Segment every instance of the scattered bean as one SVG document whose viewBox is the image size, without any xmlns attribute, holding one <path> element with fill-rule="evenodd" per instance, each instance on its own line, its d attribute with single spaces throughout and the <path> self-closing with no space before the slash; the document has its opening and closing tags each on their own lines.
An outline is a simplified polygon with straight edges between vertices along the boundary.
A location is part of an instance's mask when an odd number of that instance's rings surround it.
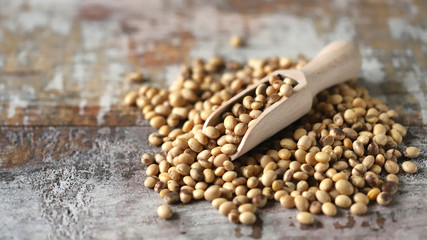
<svg viewBox="0 0 427 240">
<path fill-rule="evenodd" d="M 350 198 L 346 195 L 338 195 L 335 199 L 334 201 L 337 206 L 343 208 L 349 208 L 351 206 L 352 202 Z"/>
<path fill-rule="evenodd" d="M 331 202 L 327 202 L 322 205 L 322 211 L 325 215 L 330 216 L 335 216 L 337 214 L 337 210 L 336 206 L 332 203 Z"/>
<path fill-rule="evenodd" d="M 267 201 L 267 197 L 265 195 L 261 194 L 256 194 L 252 199 L 252 203 L 255 207 L 262 208 L 266 205 Z"/>
<path fill-rule="evenodd" d="M 250 225 L 255 223 L 256 221 L 256 216 L 253 212 L 248 211 L 240 213 L 239 217 L 239 221 L 243 224 Z"/>
<path fill-rule="evenodd" d="M 392 198 L 392 195 L 386 192 L 382 192 L 378 194 L 376 199 L 378 204 L 383 205 L 387 205 L 391 202 Z"/>
<path fill-rule="evenodd" d="M 281 205 L 287 208 L 294 208 L 295 206 L 295 202 L 293 197 L 289 195 L 286 195 L 282 197 L 281 196 L 280 201 Z"/>
<path fill-rule="evenodd" d="M 129 81 L 134 82 L 142 82 L 144 79 L 144 77 L 142 73 L 140 72 L 134 72 L 127 74 L 125 78 Z"/>
<path fill-rule="evenodd" d="M 141 162 L 145 165 L 151 165 L 154 161 L 154 157 L 151 155 L 146 153 L 144 154 L 143 154 L 141 158 Z"/>
<path fill-rule="evenodd" d="M 303 120 L 295 123 L 295 129 L 288 129 L 257 148 L 234 161 L 230 161 L 230 155 L 234 154 L 247 131 L 264 111 L 284 97 L 291 97 L 296 81 L 280 75 L 271 75 L 267 82 L 258 85 L 254 94 L 243 98 L 221 115 L 219 124 L 203 128 L 204 123 L 211 113 L 223 103 L 250 85 L 279 68 L 301 68 L 307 61 L 303 59 L 294 62 L 287 58 L 252 59 L 245 67 L 233 61 L 225 62 L 220 56 L 208 60 L 196 59 L 189 65 L 183 66 L 178 81 L 167 90 L 146 86 L 141 86 L 138 92 L 132 91 L 124 99 L 125 104 L 140 107 L 144 116 L 157 131 L 148 136 L 149 143 L 160 147 L 165 152 L 154 157 L 149 154 L 142 154 L 141 161 L 146 166 L 147 178 L 143 185 L 156 190 L 168 205 L 177 202 L 188 203 L 194 200 L 206 199 L 233 223 L 253 224 L 256 220 L 255 210 L 266 206 L 268 199 L 274 199 L 287 208 L 296 208 L 302 212 L 297 217 L 298 221 L 309 224 L 315 220 L 311 214 L 337 215 L 337 207 L 348 208 L 355 215 L 366 214 L 368 202 L 376 200 L 380 205 L 387 205 L 397 190 L 399 166 L 398 159 L 403 155 L 408 158 L 416 158 L 420 153 L 419 148 L 409 147 L 401 152 L 396 149 L 408 131 L 400 124 L 395 122 L 396 111 L 389 109 L 377 99 L 371 98 L 366 90 L 352 83 L 346 83 L 323 91 L 316 96 L 312 109 Z M 403 171 L 414 174 L 418 166 L 408 161 L 401 164 Z M 221 77 L 216 77 L 224 67 L 228 69 Z M 133 78 L 143 79 L 142 74 L 134 73 Z M 388 173 L 386 179 L 381 176 L 384 171 Z"/>
<path fill-rule="evenodd" d="M 222 203 L 219 208 L 219 212 L 223 215 L 228 216 L 228 214 L 232 211 L 230 210 L 236 209 L 236 205 L 233 203 L 229 201 Z"/>
<path fill-rule="evenodd" d="M 406 148 L 403 152 L 404 156 L 408 158 L 417 158 L 419 156 L 420 152 L 420 150 L 418 148 L 414 147 L 410 147 Z"/>
<path fill-rule="evenodd" d="M 416 172 L 418 168 L 416 167 L 418 166 L 413 163 L 414 162 L 408 161 L 406 161 L 402 163 L 402 168 L 406 173 L 410 173 L 412 174 Z"/>
<path fill-rule="evenodd" d="M 231 46 L 236 47 L 234 48 L 241 47 L 243 44 L 243 40 L 242 38 L 237 36 L 233 36 L 230 40 L 230 42 Z"/>
<path fill-rule="evenodd" d="M 355 215 L 365 215 L 367 211 L 367 205 L 362 203 L 354 203 L 350 208 L 351 213 Z"/>
<path fill-rule="evenodd" d="M 172 209 L 167 205 L 162 205 L 157 208 L 157 213 L 160 218 L 167 219 L 171 218 L 173 214 Z"/>
<path fill-rule="evenodd" d="M 297 215 L 297 219 L 300 223 L 305 224 L 312 224 L 314 222 L 314 218 L 312 214 L 308 212 L 301 212 Z"/>
</svg>

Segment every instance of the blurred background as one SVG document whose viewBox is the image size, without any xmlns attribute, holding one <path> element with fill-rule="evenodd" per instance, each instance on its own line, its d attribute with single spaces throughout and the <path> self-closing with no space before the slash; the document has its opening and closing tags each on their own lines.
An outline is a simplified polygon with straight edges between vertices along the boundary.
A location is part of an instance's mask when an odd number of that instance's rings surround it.
<svg viewBox="0 0 427 240">
<path fill-rule="evenodd" d="M 26 124 L 47 125 L 51 124 L 82 125 L 132 125 L 139 121 L 131 113 L 119 123 L 110 121 L 110 112 L 116 110 L 112 106 L 120 103 L 125 92 L 133 88 L 132 84 L 123 80 L 123 74 L 132 71 L 142 71 L 155 85 L 164 86 L 174 81 L 180 65 L 194 57 L 208 58 L 217 55 L 233 60 L 246 61 L 250 58 L 273 56 L 288 56 L 294 58 L 300 53 L 312 58 L 328 42 L 338 39 L 351 40 L 358 44 L 363 54 L 362 81 L 365 85 L 373 84 L 372 93 L 382 97 L 389 105 L 410 111 L 411 118 L 404 121 L 421 123 L 420 111 L 426 119 L 427 113 L 421 110 L 418 103 L 427 100 L 420 90 L 426 88 L 425 81 L 419 81 L 425 74 L 427 66 L 426 55 L 426 4 L 421 1 L 402 1 L 398 0 L 376 1 L 254 1 L 224 0 L 200 2 L 183 0 L 171 1 L 140 1 L 124 0 L 120 1 L 36 0 L 0 0 L 0 123 L 5 125 Z M 402 94 L 404 90 L 413 92 L 413 98 L 406 99 L 407 108 L 384 95 Z M 233 48 L 229 43 L 231 36 L 241 36 L 246 44 L 240 48 Z"/>
</svg>

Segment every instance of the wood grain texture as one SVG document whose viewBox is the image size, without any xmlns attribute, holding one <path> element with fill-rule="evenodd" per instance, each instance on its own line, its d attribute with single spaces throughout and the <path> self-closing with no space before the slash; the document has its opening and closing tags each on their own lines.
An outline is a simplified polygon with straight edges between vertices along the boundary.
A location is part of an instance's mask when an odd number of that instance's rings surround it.
<svg viewBox="0 0 427 240">
<path fill-rule="evenodd" d="M 281 55 L 294 57 L 301 53 L 312 57 L 330 41 L 338 39 L 352 40 L 361 48 L 363 59 L 362 82 L 389 103 L 386 96 L 397 93 L 404 102 L 398 104 L 402 112 L 409 111 L 410 124 L 427 124 L 426 90 L 427 63 L 424 50 L 426 45 L 423 12 L 427 11 L 425 3 L 393 0 L 375 2 L 321 1 L 303 3 L 291 1 L 274 1 L 263 3 L 256 1 L 221 1 L 202 4 L 196 1 L 150 1 L 143 4 L 129 0 L 118 2 L 112 1 L 70 1 L 52 4 L 48 1 L 13 1 L 1 0 L 0 45 L 0 94 L 1 103 L 0 124 L 9 126 L 24 125 L 63 125 L 86 126 L 103 125 L 111 126 L 140 124 L 141 120 L 124 110 L 122 119 L 126 124 L 110 117 L 116 115 L 114 106 L 120 103 L 125 93 L 138 86 L 122 80 L 123 74 L 132 70 L 140 70 L 150 77 L 149 83 L 164 86 L 173 81 L 180 64 L 192 57 L 209 57 L 220 54 L 228 59 L 244 61 L 254 57 Z M 228 44 L 230 36 L 238 34 L 247 40 L 246 48 L 234 49 Z"/>
<path fill-rule="evenodd" d="M 214 1 L 166 0 L 156 1 L 108 0 L 102 1 L 0 0 L 0 239 L 154 239 L 188 239 L 224 238 L 303 239 L 341 238 L 356 239 L 395 238 L 426 239 L 427 201 L 426 160 L 427 144 L 427 57 L 426 20 L 427 4 L 422 1 L 393 0 L 373 1 L 260 1 L 250 0 Z M 137 110 L 120 106 L 124 93 L 139 86 L 122 80 L 127 71 L 140 70 L 149 77 L 147 83 L 164 87 L 174 80 L 180 64 L 194 57 L 208 57 L 220 55 L 228 59 L 245 61 L 251 58 L 277 55 L 295 57 L 300 53 L 313 57 L 326 43 L 337 39 L 351 40 L 360 47 L 363 60 L 359 83 L 369 88 L 371 94 L 381 99 L 400 113 L 399 121 L 410 127 L 404 144 L 420 147 L 422 154 L 416 161 L 420 173 L 413 175 L 402 174 L 398 193 L 389 207 L 372 206 L 365 217 L 351 217 L 345 210 L 336 218 L 316 217 L 316 225 L 306 230 L 295 221 L 296 211 L 285 209 L 275 202 L 259 213 L 259 221 L 253 226 L 232 225 L 206 202 L 174 206 L 175 215 L 170 222 L 156 218 L 155 208 L 162 202 L 156 193 L 143 187 L 145 172 L 138 159 L 143 152 L 155 153 L 160 150 L 148 145 L 147 136 L 152 130 Z M 242 35 L 248 44 L 244 48 L 234 49 L 228 43 L 232 35 Z"/>
<path fill-rule="evenodd" d="M 28 141 L 44 149 L 43 156 L 37 155 L 23 166 L 0 169 L 0 200 L 1 236 L 6 239 L 15 238 L 68 238 L 121 239 L 125 238 L 164 239 L 186 239 L 227 238 L 242 239 L 253 238 L 276 239 L 286 237 L 292 239 L 306 238 L 310 239 L 335 238 L 358 239 L 362 238 L 373 239 L 380 237 L 399 239 L 405 236 L 409 239 L 423 239 L 427 237 L 425 221 L 427 200 L 426 157 L 427 128 L 411 127 L 405 143 L 419 147 L 424 151 L 420 158 L 415 161 L 420 170 L 416 175 L 401 174 L 399 189 L 392 202 L 388 207 L 370 206 L 367 215 L 361 217 L 351 216 L 347 210 L 341 210 L 337 218 L 316 215 L 316 223 L 307 229 L 296 222 L 297 210 L 284 209 L 277 201 L 258 212 L 259 220 L 254 226 L 235 225 L 231 223 L 207 202 L 173 205 L 174 217 L 169 222 L 158 218 L 155 210 L 158 205 L 163 203 L 157 193 L 144 187 L 145 169 L 137 160 L 143 152 L 153 153 L 157 151 L 147 145 L 146 137 L 150 129 L 146 127 L 40 127 L 22 129 L 18 127 L 3 127 L 1 130 L 8 142 L 13 142 L 18 151 L 26 152 Z M 58 149 L 68 149 L 58 154 Z M 82 143 L 78 143 L 75 139 L 82 139 Z"/>
</svg>

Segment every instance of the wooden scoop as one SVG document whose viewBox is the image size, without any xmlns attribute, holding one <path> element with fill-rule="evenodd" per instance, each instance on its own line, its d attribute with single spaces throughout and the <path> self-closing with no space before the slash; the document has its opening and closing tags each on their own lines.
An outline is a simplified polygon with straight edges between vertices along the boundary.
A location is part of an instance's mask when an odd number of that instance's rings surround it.
<svg viewBox="0 0 427 240">
<path fill-rule="evenodd" d="M 257 119 L 255 123 L 249 127 L 238 147 L 237 152 L 230 156 L 230 160 L 235 160 L 265 140 L 269 138 L 301 117 L 305 115 L 311 109 L 313 97 L 321 91 L 332 86 L 357 77 L 361 67 L 361 57 L 358 48 L 346 41 L 340 40 L 331 43 L 324 48 L 320 53 L 301 69 L 297 70 L 277 70 L 241 92 L 221 105 L 209 116 L 204 125 L 203 129 L 209 126 L 215 126 L 222 121 L 221 117 L 223 113 L 230 110 L 234 103 L 241 102 L 244 97 L 248 95 L 255 96 L 255 90 L 259 84 L 268 83 L 269 76 L 276 75 L 280 75 L 283 77 L 289 77 L 297 82 L 293 95 L 288 98 L 284 97 L 265 110 Z"/>
</svg>

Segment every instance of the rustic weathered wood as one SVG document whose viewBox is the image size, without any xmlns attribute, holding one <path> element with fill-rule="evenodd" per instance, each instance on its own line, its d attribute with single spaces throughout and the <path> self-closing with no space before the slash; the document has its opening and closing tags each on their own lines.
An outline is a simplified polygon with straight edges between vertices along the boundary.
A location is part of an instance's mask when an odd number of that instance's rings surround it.
<svg viewBox="0 0 427 240">
<path fill-rule="evenodd" d="M 382 1 L 254 1 L 132 1 L 56 1 L 40 0 L 16 1 L 0 0 L 0 239 L 55 239 L 81 238 L 110 239 L 137 238 L 154 239 L 217 238 L 312 239 L 345 237 L 351 239 L 397 238 L 426 239 L 427 202 L 426 157 L 427 147 L 427 72 L 425 15 L 427 6 L 423 1 L 386 0 Z M 275 202 L 259 213 L 259 222 L 253 226 L 232 225 L 206 202 L 174 206 L 175 215 L 170 222 L 156 218 L 155 208 L 162 202 L 156 193 L 143 187 L 144 168 L 138 161 L 143 152 L 155 153 L 160 150 L 148 145 L 147 136 L 152 130 L 136 109 L 120 107 L 120 102 L 127 91 L 139 87 L 122 79 L 124 72 L 141 69 L 149 78 L 148 83 L 164 87 L 173 81 L 180 64 L 194 57 L 207 57 L 221 55 L 228 59 L 245 61 L 249 58 L 278 55 L 294 57 L 301 53 L 313 57 L 326 43 L 338 39 L 354 40 L 361 50 L 363 61 L 359 82 L 400 113 L 399 121 L 410 126 L 404 145 L 414 145 L 422 150 L 421 156 L 415 161 L 420 171 L 414 175 L 401 174 L 399 191 L 389 207 L 371 206 L 367 216 L 353 218 L 344 210 L 338 218 L 316 217 L 316 225 L 306 230 L 295 221 L 296 211 L 285 209 Z M 229 46 L 229 38 L 233 35 L 242 35 L 248 44 L 243 48 L 235 49 Z"/>
<path fill-rule="evenodd" d="M 285 237 L 297 239 L 303 238 L 316 239 L 326 237 L 331 238 L 340 236 L 351 239 L 385 237 L 398 239 L 404 237 L 423 239 L 427 237 L 425 221 L 427 202 L 425 148 L 427 128 L 411 127 L 405 143 L 423 148 L 422 158 L 415 160 L 421 171 L 415 175 L 402 174 L 399 190 L 391 205 L 387 207 L 371 206 L 366 216 L 360 217 L 350 215 L 347 210 L 341 210 L 337 219 L 323 216 L 316 217 L 315 225 L 307 229 L 296 222 L 296 210 L 285 209 L 277 202 L 269 204 L 266 208 L 259 212 L 260 221 L 254 226 L 233 225 L 206 201 L 188 204 L 172 205 L 175 215 L 170 222 L 157 218 L 155 208 L 163 202 L 158 194 L 142 185 L 145 178 L 145 169 L 137 160 L 144 151 L 153 153 L 157 151 L 147 145 L 146 137 L 150 127 L 33 127 L 23 129 L 19 127 L 2 127 L 1 132 L 2 138 L 1 147 L 14 145 L 16 152 L 27 152 L 28 144 L 40 146 L 36 149 L 43 149 L 43 158 L 32 162 L 33 157 L 28 157 L 29 161 L 23 166 L 0 169 L 0 204 L 1 234 L 2 238 L 93 238 L 97 239 L 132 238 L 188 238 L 202 239 L 209 238 L 258 238 L 275 239 Z M 36 154 L 30 153 L 36 158 L 41 158 Z"/>
<path fill-rule="evenodd" d="M 340 1 L 332 3 L 321 1 L 303 3 L 291 1 L 274 1 L 266 3 L 232 1 L 203 4 L 196 1 L 178 2 L 168 5 L 158 1 L 141 4 L 128 0 L 117 3 L 113 1 L 94 2 L 90 1 L 76 1 L 52 4 L 35 1 L 26 2 L 1 0 L 0 87 L 1 100 L 0 123 L 7 126 L 25 125 L 107 125 L 111 126 L 139 124 L 140 120 L 133 114 L 124 112 L 120 121 L 113 118 L 120 113 L 114 113 L 114 106 L 120 102 L 125 92 L 138 86 L 121 80 L 126 71 L 142 69 L 150 78 L 149 83 L 163 85 L 174 80 L 175 74 L 181 63 L 194 56 L 209 57 L 215 55 L 221 55 L 229 59 L 244 61 L 253 57 L 281 55 L 294 57 L 301 52 L 312 58 L 327 42 L 342 38 L 355 41 L 361 49 L 363 58 L 362 75 L 372 92 L 385 98 L 388 103 L 393 100 L 386 98 L 391 94 L 399 94 L 401 110 L 408 110 L 413 123 L 421 125 L 421 115 L 427 116 L 427 106 L 421 103 L 425 102 L 427 61 L 422 49 L 425 44 L 422 13 L 427 11 L 425 4 L 393 0 L 374 2 L 368 1 L 359 3 Z M 238 34 L 247 38 L 247 47 L 234 50 L 228 43 L 230 36 Z"/>
</svg>

